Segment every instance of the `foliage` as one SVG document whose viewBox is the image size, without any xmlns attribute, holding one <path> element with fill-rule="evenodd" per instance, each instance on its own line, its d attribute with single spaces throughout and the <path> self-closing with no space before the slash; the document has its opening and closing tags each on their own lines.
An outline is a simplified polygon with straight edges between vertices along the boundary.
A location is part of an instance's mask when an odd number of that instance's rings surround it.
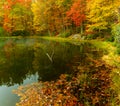
<svg viewBox="0 0 120 106">
<path fill-rule="evenodd" d="M 110 74 L 112 67 L 104 63 L 103 61 L 99 60 L 93 60 L 90 58 L 86 60 L 88 60 L 88 63 L 86 63 L 87 67 L 87 68 L 82 66 L 82 64 L 75 68 L 74 72 L 70 75 L 64 74 L 61 75 L 59 79 L 55 81 L 45 82 L 41 82 L 26 86 L 27 87 L 19 87 L 17 91 L 13 91 L 16 93 L 20 96 L 21 96 L 21 101 L 15 105 L 19 106 L 27 106 L 25 105 L 34 106 L 32 105 L 39 106 L 46 106 L 51 105 L 55 106 L 59 105 L 66 106 L 77 106 L 75 105 L 84 106 L 110 106 L 112 101 L 112 99 L 117 97 L 117 94 L 111 88 L 112 82 L 110 76 Z M 114 102 L 114 104 L 115 106 L 117 102 Z"/>
<path fill-rule="evenodd" d="M 32 30 L 32 14 L 30 10 L 31 6 L 30 7 L 31 3 L 31 0 L 14 0 L 16 1 L 9 0 L 5 0 L 4 2 L 3 9 L 4 13 L 3 22 L 3 27 L 7 32 L 11 33 L 16 30 L 30 30 L 28 31 Z"/>
<path fill-rule="evenodd" d="M 106 41 L 113 42 L 114 42 L 115 39 L 114 36 L 110 36 L 109 39 L 108 37 Z"/>
<path fill-rule="evenodd" d="M 111 29 L 111 25 L 114 23 L 116 18 L 115 11 L 114 1 L 117 1 L 115 0 L 108 0 L 110 1 L 106 0 L 91 0 L 87 5 L 87 10 L 88 12 L 87 19 L 89 23 L 87 26 L 87 30 L 90 31 L 99 31 L 97 32 L 104 31 L 108 31 L 106 30 Z"/>
<path fill-rule="evenodd" d="M 4 36 L 5 34 L 5 32 L 3 28 L 1 26 L 0 29 L 0 36 Z"/>
<path fill-rule="evenodd" d="M 74 1 L 70 9 L 71 10 L 68 10 L 66 14 L 67 14 L 68 19 L 72 20 L 72 21 L 76 27 L 79 27 L 80 25 L 81 29 L 81 35 L 83 32 L 83 23 L 85 22 L 86 18 L 85 12 L 86 6 L 86 1 L 82 0 L 77 0 L 75 1 Z"/>
<path fill-rule="evenodd" d="M 120 44 L 117 44 L 116 48 L 117 47 L 116 53 L 117 51 L 117 54 L 120 54 Z"/>
<path fill-rule="evenodd" d="M 29 11 L 27 10 L 31 7 L 28 8 L 24 5 L 20 3 L 16 3 L 12 8 L 11 12 L 10 12 L 9 16 L 12 21 L 11 25 L 12 23 L 12 32 L 16 30 L 29 30 L 29 31 L 33 29 L 31 29 L 32 27 L 32 14 L 30 10 Z"/>
<path fill-rule="evenodd" d="M 67 16 L 70 17 L 70 18 L 74 23 L 76 26 L 80 26 L 83 22 L 85 19 L 85 13 L 84 15 L 85 9 L 85 3 L 84 2 L 86 1 L 78 0 L 76 1 L 75 1 L 71 7 L 71 9 L 67 12 Z"/>
<path fill-rule="evenodd" d="M 30 34 L 31 33 L 25 30 L 19 30 L 12 32 L 12 34 L 10 35 L 15 36 L 29 36 Z"/>
<path fill-rule="evenodd" d="M 68 23 L 67 18 L 65 16 L 66 8 L 69 6 L 65 5 L 70 2 L 69 0 L 65 0 L 59 1 L 61 0 L 53 1 L 55 0 L 44 1 L 40 0 L 42 1 L 37 1 L 32 4 L 32 9 L 34 16 L 33 18 L 34 26 L 35 31 L 39 33 L 42 32 L 48 32 L 50 36 L 51 34 L 56 35 L 63 31 L 65 31 Z"/>
<path fill-rule="evenodd" d="M 3 29 L 11 34 L 12 32 L 22 30 L 20 31 L 25 30 L 29 31 L 32 36 L 32 34 L 41 35 L 48 35 L 55 36 L 62 33 L 66 36 L 68 35 L 63 33 L 69 33 L 66 31 L 71 30 L 70 33 L 75 34 L 75 33 L 79 33 L 83 34 L 85 32 L 96 32 L 101 34 L 98 36 L 102 36 L 104 34 L 110 35 L 111 33 L 111 27 L 114 23 L 118 23 L 120 18 L 119 11 L 119 4 L 120 0 L 92 0 L 46 0 L 48 1 L 42 0 L 33 0 L 35 1 L 29 0 L 1 0 L 0 2 L 0 6 L 2 7 L 0 10 L 0 26 L 4 28 Z M 92 38 L 91 35 L 90 38 Z M 100 33 L 102 32 L 103 34 Z"/>
<path fill-rule="evenodd" d="M 86 38 L 86 39 L 90 40 L 95 39 L 98 37 L 98 34 L 88 34 Z"/>
<path fill-rule="evenodd" d="M 115 24 L 112 29 L 112 35 L 114 36 L 115 40 L 116 43 L 120 43 L 120 23 L 116 24 Z"/>
<path fill-rule="evenodd" d="M 64 37 L 62 38 L 66 37 L 65 38 L 70 36 L 71 35 L 71 31 L 69 30 L 64 31 L 66 32 L 62 32 L 57 35 L 60 37 Z"/>
<path fill-rule="evenodd" d="M 112 36 L 114 37 L 116 46 L 117 48 L 117 53 L 120 54 L 120 43 L 119 45 L 120 41 L 120 23 L 116 24 L 112 27 Z"/>
</svg>

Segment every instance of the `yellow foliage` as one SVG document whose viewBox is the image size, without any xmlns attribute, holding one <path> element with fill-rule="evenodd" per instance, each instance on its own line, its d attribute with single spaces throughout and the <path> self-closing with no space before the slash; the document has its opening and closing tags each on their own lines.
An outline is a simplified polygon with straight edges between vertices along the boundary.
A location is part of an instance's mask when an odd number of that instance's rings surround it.
<svg viewBox="0 0 120 106">
<path fill-rule="evenodd" d="M 111 24 L 114 23 L 115 11 L 116 6 L 113 4 L 116 4 L 115 2 L 117 1 L 115 0 L 110 1 L 104 0 L 91 0 L 87 5 L 88 14 L 87 17 L 90 24 L 88 26 L 87 24 L 88 30 L 92 30 L 96 29 L 100 31 L 100 30 L 107 29 L 109 27 L 110 27 Z"/>
</svg>

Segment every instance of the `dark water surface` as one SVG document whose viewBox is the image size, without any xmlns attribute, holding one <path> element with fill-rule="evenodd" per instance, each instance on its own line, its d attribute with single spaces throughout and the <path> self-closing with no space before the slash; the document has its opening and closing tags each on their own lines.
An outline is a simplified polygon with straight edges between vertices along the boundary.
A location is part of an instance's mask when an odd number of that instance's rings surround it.
<svg viewBox="0 0 120 106">
<path fill-rule="evenodd" d="M 72 65 L 82 64 L 86 64 L 86 62 L 85 57 L 90 56 L 94 58 L 99 58 L 104 54 L 98 49 L 97 49 L 90 44 L 88 43 L 78 43 L 76 44 L 55 42 L 41 39 L 26 38 L 18 39 L 13 39 L 8 38 L 10 39 L 1 39 L 0 42 L 0 106 L 15 106 L 15 103 L 19 101 L 19 97 L 11 92 L 15 89 L 21 85 L 31 84 L 31 83 L 40 81 L 40 80 L 44 81 L 48 81 L 57 79 L 61 73 L 71 73 L 72 71 Z"/>
</svg>

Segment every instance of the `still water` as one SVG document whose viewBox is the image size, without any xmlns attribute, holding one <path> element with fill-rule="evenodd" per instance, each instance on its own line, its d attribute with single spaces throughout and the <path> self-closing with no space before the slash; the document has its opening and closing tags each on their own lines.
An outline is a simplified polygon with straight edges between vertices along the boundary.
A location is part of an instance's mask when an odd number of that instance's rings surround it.
<svg viewBox="0 0 120 106">
<path fill-rule="evenodd" d="M 20 101 L 19 100 L 19 97 L 11 92 L 16 89 L 21 85 L 32 84 L 30 83 L 41 81 L 49 81 L 54 80 L 58 78 L 60 74 L 65 73 L 71 73 L 73 69 L 72 65 L 83 64 L 83 66 L 86 62 L 86 56 L 90 56 L 94 58 L 100 58 L 102 55 L 102 51 L 99 50 L 94 47 L 90 44 L 85 42 L 79 43 L 76 44 L 55 42 L 41 39 L 25 38 L 17 39 L 10 38 L 8 39 L 1 39 L 0 42 L 0 106 L 15 106 L 16 102 Z"/>
</svg>

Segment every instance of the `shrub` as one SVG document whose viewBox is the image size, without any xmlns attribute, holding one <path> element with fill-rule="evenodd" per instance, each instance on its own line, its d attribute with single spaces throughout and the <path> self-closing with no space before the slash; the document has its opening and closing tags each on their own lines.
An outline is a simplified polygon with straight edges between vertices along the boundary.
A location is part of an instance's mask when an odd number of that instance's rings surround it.
<svg viewBox="0 0 120 106">
<path fill-rule="evenodd" d="M 120 41 L 120 23 L 116 24 L 112 27 L 112 36 L 114 36 L 115 41 L 115 45 L 117 48 L 117 54 L 120 54 L 120 43 L 119 45 Z"/>
<path fill-rule="evenodd" d="M 112 35 L 115 39 L 116 44 L 117 43 L 120 43 L 120 23 L 117 24 L 112 27 Z"/>
<path fill-rule="evenodd" d="M 98 36 L 98 34 L 90 34 L 86 36 L 86 39 L 92 40 L 90 39 L 96 39 Z"/>
<path fill-rule="evenodd" d="M 116 44 L 117 50 L 116 49 L 117 54 L 120 54 L 120 44 Z"/>
<path fill-rule="evenodd" d="M 39 36 L 51 36 L 52 34 L 51 32 L 49 35 L 48 31 L 40 31 L 42 32 L 37 32 L 36 35 Z"/>
<path fill-rule="evenodd" d="M 3 27 L 0 27 L 0 36 L 5 36 L 7 33 L 6 34 L 4 30 Z"/>
<path fill-rule="evenodd" d="M 65 38 L 70 36 L 71 35 L 71 31 L 69 30 L 62 32 L 57 36 L 64 37 Z"/>
<path fill-rule="evenodd" d="M 107 41 L 112 42 L 114 42 L 115 38 L 114 40 L 114 36 L 110 36 L 112 37 L 107 38 Z"/>
<path fill-rule="evenodd" d="M 10 35 L 15 36 L 29 36 L 30 34 L 30 32 L 26 30 L 19 30 L 12 32 L 12 34 Z"/>
</svg>

